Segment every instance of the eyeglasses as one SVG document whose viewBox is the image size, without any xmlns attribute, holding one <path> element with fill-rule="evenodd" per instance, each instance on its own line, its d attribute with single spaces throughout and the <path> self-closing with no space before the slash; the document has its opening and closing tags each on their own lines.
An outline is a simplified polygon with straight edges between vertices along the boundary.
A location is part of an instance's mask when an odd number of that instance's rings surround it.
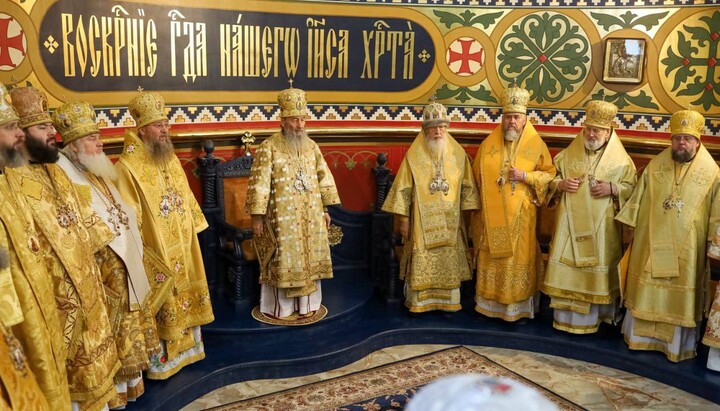
<svg viewBox="0 0 720 411">
<path fill-rule="evenodd" d="M 674 142 L 681 142 L 679 141 L 688 142 L 695 141 L 696 139 L 697 138 L 691 135 L 674 135 L 670 139 Z"/>
<path fill-rule="evenodd" d="M 169 131 L 171 129 L 171 125 L 167 122 L 160 122 L 156 123 L 153 123 L 149 125 L 159 130 L 166 129 Z"/>
</svg>

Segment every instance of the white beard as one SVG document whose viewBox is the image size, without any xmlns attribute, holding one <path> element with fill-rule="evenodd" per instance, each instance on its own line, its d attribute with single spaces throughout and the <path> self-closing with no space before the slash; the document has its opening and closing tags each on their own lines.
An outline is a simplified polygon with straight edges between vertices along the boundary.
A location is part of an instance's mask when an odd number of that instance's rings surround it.
<svg viewBox="0 0 720 411">
<path fill-rule="evenodd" d="M 447 138 L 443 137 L 442 139 L 432 139 L 426 138 L 426 142 L 429 148 L 431 153 L 434 158 L 440 158 L 445 151 L 447 144 Z"/>
<path fill-rule="evenodd" d="M 77 153 L 77 160 L 87 171 L 96 176 L 114 181 L 117 181 L 117 173 L 111 160 L 106 156 L 104 152 L 99 154 L 89 155 L 81 151 Z"/>
<path fill-rule="evenodd" d="M 519 139 L 521 133 L 513 129 L 509 130 L 504 131 L 503 136 L 506 141 L 510 141 L 513 142 Z"/>
<path fill-rule="evenodd" d="M 590 151 L 596 151 L 602 147 L 605 143 L 605 141 L 601 141 L 597 140 L 593 141 L 589 141 L 585 140 L 584 143 L 586 149 Z"/>
</svg>

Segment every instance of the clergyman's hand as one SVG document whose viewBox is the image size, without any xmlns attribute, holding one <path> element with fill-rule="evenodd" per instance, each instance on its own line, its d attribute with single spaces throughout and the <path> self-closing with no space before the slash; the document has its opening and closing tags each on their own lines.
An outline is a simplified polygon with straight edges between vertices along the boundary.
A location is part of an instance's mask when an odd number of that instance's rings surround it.
<svg viewBox="0 0 720 411">
<path fill-rule="evenodd" d="M 598 180 L 597 184 L 590 188 L 590 192 L 591 196 L 595 198 L 599 198 L 609 196 L 612 194 L 612 187 L 610 183 Z"/>
<path fill-rule="evenodd" d="M 263 220 L 263 215 L 251 215 L 253 235 L 258 236 L 262 236 L 263 234 L 264 229 Z"/>
<path fill-rule="evenodd" d="M 331 217 L 330 217 L 328 212 L 324 212 L 324 216 L 326 224 L 326 228 L 329 229 L 331 222 Z"/>
<path fill-rule="evenodd" d="M 573 193 L 577 192 L 580 184 L 580 180 L 577 178 L 568 178 L 563 180 L 558 184 L 558 188 L 562 191 L 566 192 Z"/>
<path fill-rule="evenodd" d="M 525 181 L 526 176 L 526 172 L 520 169 L 513 167 L 511 167 L 508 173 L 509 180 L 512 181 Z"/>
</svg>

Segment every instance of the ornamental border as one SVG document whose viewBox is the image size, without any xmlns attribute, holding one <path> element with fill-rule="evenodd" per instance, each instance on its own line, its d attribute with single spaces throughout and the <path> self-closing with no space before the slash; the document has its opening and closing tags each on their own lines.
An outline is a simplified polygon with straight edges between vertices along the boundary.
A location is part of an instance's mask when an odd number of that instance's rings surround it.
<svg viewBox="0 0 720 411">
<path fill-rule="evenodd" d="M 279 121 L 279 108 L 275 105 L 204 105 L 200 106 L 166 106 L 166 112 L 172 124 L 196 125 L 275 122 Z M 388 121 L 421 122 L 423 106 L 407 105 L 310 105 L 309 110 L 309 121 Z M 528 115 L 534 124 L 551 127 L 580 127 L 585 119 L 585 110 L 554 110 L 529 108 Z M 618 129 L 635 130 L 646 132 L 667 132 L 669 128 L 670 115 L 623 113 L 619 113 L 616 118 Z M 448 114 L 452 122 L 497 123 L 503 112 L 498 108 L 463 106 L 448 106 Z M 96 108 L 97 121 L 102 129 L 134 127 L 134 122 L 127 108 Z M 704 135 L 720 137 L 720 118 L 706 118 Z"/>
<path fill-rule="evenodd" d="M 475 7 L 480 6 L 487 8 L 530 7 L 550 7 L 554 8 L 575 7 L 617 7 L 628 8 L 668 6 L 705 6 L 718 4 L 716 0 L 598 0 L 311 0 L 311 1 L 331 3 L 359 3 L 390 5 L 445 6 Z"/>
</svg>

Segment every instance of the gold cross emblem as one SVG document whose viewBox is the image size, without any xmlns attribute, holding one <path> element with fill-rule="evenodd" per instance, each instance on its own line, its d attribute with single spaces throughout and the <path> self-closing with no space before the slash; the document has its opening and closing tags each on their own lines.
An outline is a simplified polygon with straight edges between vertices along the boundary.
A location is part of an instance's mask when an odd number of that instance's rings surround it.
<svg viewBox="0 0 720 411">
<path fill-rule="evenodd" d="M 494 155 L 499 152 L 494 144 L 493 146 L 492 144 L 490 151 L 489 150 L 488 155 L 492 158 L 494 158 Z"/>
</svg>

